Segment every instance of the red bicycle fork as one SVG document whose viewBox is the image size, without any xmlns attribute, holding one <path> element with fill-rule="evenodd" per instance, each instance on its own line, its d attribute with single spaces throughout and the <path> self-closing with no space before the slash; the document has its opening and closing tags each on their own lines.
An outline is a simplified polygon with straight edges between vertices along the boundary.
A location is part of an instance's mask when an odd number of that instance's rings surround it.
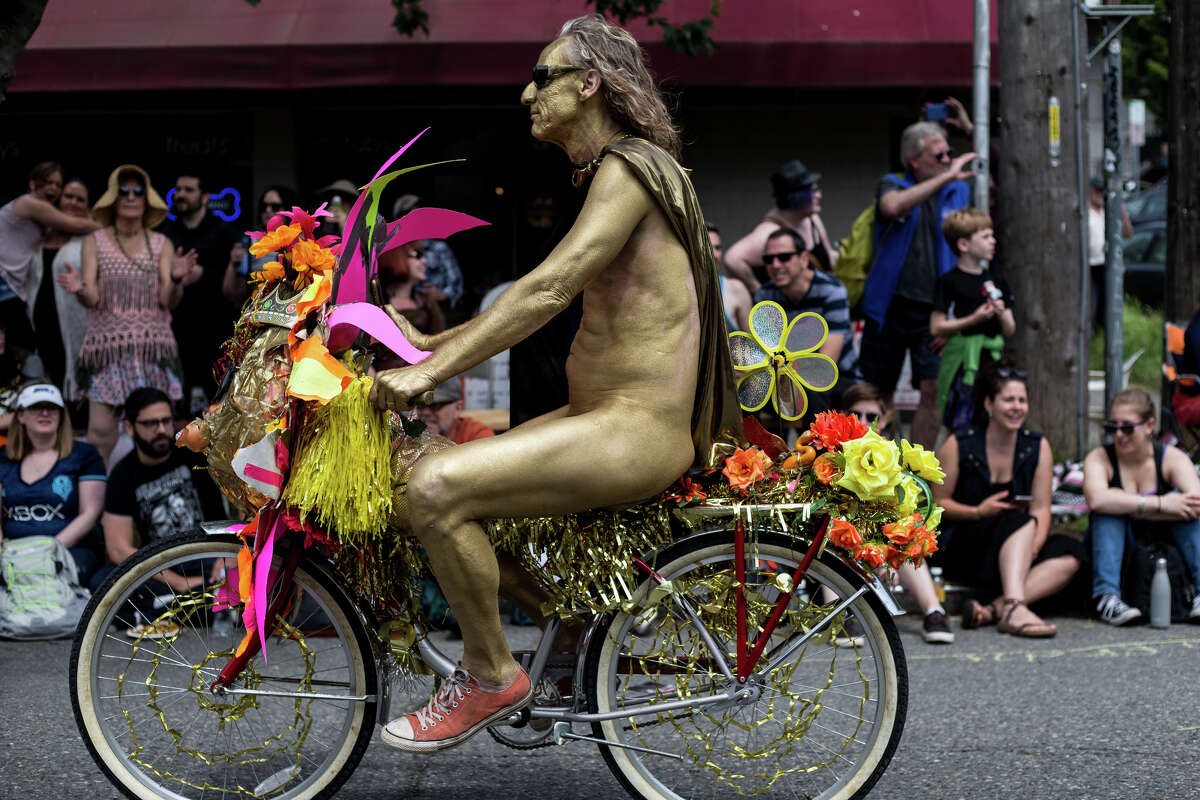
<svg viewBox="0 0 1200 800">
<path fill-rule="evenodd" d="M 745 589 L 746 573 L 745 549 L 746 529 L 744 520 L 738 519 L 734 528 L 735 563 L 735 612 L 737 623 L 736 640 L 737 666 L 735 677 L 739 685 L 745 685 L 757 665 L 794 592 L 806 575 L 809 568 L 826 538 L 831 519 L 827 514 L 821 523 L 806 552 L 791 577 L 791 589 L 781 594 L 752 646 L 749 641 L 747 626 Z M 664 579 L 648 564 L 640 558 L 634 558 L 634 564 L 659 584 L 664 583 Z"/>
</svg>

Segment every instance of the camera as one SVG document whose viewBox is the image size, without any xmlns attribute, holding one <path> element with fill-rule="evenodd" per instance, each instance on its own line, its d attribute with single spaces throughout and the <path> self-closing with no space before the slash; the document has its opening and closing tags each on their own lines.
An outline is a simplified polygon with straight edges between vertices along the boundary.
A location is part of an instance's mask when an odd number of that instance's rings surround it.
<svg viewBox="0 0 1200 800">
<path fill-rule="evenodd" d="M 989 299 L 993 301 L 1000 301 L 1003 297 L 1003 292 L 990 279 L 983 282 L 983 287 Z"/>
</svg>

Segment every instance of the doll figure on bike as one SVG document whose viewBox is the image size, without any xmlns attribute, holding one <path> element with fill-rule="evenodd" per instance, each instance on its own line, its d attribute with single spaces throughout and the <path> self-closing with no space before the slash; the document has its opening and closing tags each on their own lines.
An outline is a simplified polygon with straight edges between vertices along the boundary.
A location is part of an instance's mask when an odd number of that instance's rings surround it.
<svg viewBox="0 0 1200 800">
<path fill-rule="evenodd" d="M 489 518 L 551 516 L 642 500 L 660 493 L 692 465 L 709 466 L 717 459 L 714 442 L 741 429 L 726 343 L 716 268 L 697 198 L 685 170 L 678 163 L 679 135 L 646 68 L 641 49 L 631 35 L 595 14 L 569 21 L 540 55 L 520 102 L 529 109 L 533 137 L 560 146 L 577 166 L 574 183 L 588 194 L 576 222 L 543 263 L 514 283 L 489 309 L 467 323 L 439 334 L 421 334 L 396 313 L 393 321 L 415 346 L 433 354 L 416 365 L 379 374 L 371 394 L 377 406 L 406 411 L 418 396 L 527 337 L 583 293 L 583 318 L 566 365 L 570 403 L 498 436 L 443 450 L 418 460 L 408 480 L 408 525 L 427 551 L 434 573 L 463 629 L 464 655 L 458 673 L 443 684 L 425 708 L 389 722 L 382 735 L 388 745 L 411 752 L 429 752 L 453 746 L 531 702 L 531 681 L 512 656 L 503 634 L 495 597 L 501 591 L 534 613 L 544 599 L 513 563 L 498 559 L 480 522 Z"/>
</svg>

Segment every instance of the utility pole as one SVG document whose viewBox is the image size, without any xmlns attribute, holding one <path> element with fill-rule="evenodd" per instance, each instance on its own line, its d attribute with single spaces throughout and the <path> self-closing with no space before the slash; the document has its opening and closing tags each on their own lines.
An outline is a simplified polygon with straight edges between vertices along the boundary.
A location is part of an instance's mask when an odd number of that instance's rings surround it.
<svg viewBox="0 0 1200 800">
<path fill-rule="evenodd" d="M 973 95 L 973 150 L 978 154 L 972 186 L 973 205 L 986 213 L 989 209 L 989 173 L 991 168 L 989 163 L 990 117 L 990 33 L 989 0 L 974 0 Z"/>
<path fill-rule="evenodd" d="M 1083 200 L 1079 192 L 1075 137 L 1059 135 L 1076 124 L 1077 105 L 1065 100 L 1074 97 L 1077 58 L 1068 21 L 1077 10 L 1074 0 L 1007 0 L 997 3 L 999 42 L 997 63 L 1000 82 L 997 126 L 998 156 L 996 165 L 998 249 L 1009 268 L 1006 276 L 1015 294 L 1017 327 L 1013 345 L 1028 372 L 1031 415 L 1056 450 L 1068 452 L 1082 450 L 1078 413 L 1086 407 L 1085 386 L 1087 363 L 1081 359 L 1079 298 L 1085 289 L 1086 274 L 1080 269 L 1083 241 L 1079 222 Z"/>
<path fill-rule="evenodd" d="M 1105 181 L 1105 293 L 1103 300 L 1105 307 L 1105 409 L 1109 408 L 1115 395 L 1124 388 L 1123 371 L 1124 354 L 1123 336 L 1124 267 L 1121 240 L 1122 227 L 1123 181 L 1120 171 L 1122 146 L 1120 125 L 1122 65 L 1120 37 L 1113 30 L 1115 26 L 1110 24 L 1107 31 L 1110 37 L 1107 45 L 1103 84 L 1104 153 L 1103 166 Z"/>
<path fill-rule="evenodd" d="M 1200 9 L 1191 0 L 1175 0 L 1171 11 L 1169 73 L 1169 169 L 1167 225 L 1166 298 L 1164 309 L 1167 320 L 1186 322 L 1200 303 Z"/>
</svg>

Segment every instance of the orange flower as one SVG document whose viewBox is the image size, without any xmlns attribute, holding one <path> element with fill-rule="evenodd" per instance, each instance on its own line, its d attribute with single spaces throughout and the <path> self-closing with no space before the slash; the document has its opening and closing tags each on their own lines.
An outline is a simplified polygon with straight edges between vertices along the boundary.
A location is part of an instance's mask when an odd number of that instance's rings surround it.
<svg viewBox="0 0 1200 800">
<path fill-rule="evenodd" d="M 904 563 L 905 559 L 904 553 L 889 544 L 884 551 L 884 560 L 894 569 L 898 569 Z"/>
<path fill-rule="evenodd" d="M 669 488 L 664 494 L 664 499 L 668 502 L 673 502 L 684 507 L 693 502 L 703 501 L 707 499 L 707 495 L 703 490 L 700 484 L 686 477 L 682 477 L 677 484 Z"/>
<path fill-rule="evenodd" d="M 766 470 L 772 466 L 772 461 L 762 451 L 755 447 L 751 447 L 744 449 L 738 448 L 733 455 L 727 458 L 722 472 L 728 480 L 731 487 L 744 492 L 755 483 L 766 476 Z"/>
<path fill-rule="evenodd" d="M 817 415 L 810 428 L 813 433 L 821 442 L 827 451 L 839 450 L 842 443 L 849 440 L 858 438 L 868 432 L 869 428 L 861 423 L 855 414 L 847 415 L 836 412 L 823 412 Z"/>
<path fill-rule="evenodd" d="M 283 278 L 285 275 L 285 270 L 282 264 L 277 261 L 265 263 L 262 268 L 250 275 L 250 281 L 257 283 L 266 283 Z"/>
<path fill-rule="evenodd" d="M 249 251 L 253 256 L 258 257 L 284 249 L 293 243 L 301 233 L 301 227 L 297 224 L 281 226 L 267 233 L 261 238 L 250 246 Z"/>
<path fill-rule="evenodd" d="M 841 472 L 836 463 L 834 456 L 829 453 L 823 453 L 813 464 L 812 470 L 814 475 L 819 482 L 825 485 L 829 485 L 841 477 Z"/>
<path fill-rule="evenodd" d="M 864 544 L 860 549 L 853 554 L 855 559 L 866 564 L 872 569 L 879 567 L 884 562 L 884 558 L 882 549 L 879 545 L 871 544 Z"/>
<path fill-rule="evenodd" d="M 292 269 L 301 274 L 309 270 L 316 272 L 331 270 L 335 267 L 336 261 L 330 251 L 313 241 L 303 239 L 295 242 L 290 251 L 291 265 Z"/>
<path fill-rule="evenodd" d="M 863 543 L 861 536 L 857 530 L 850 522 L 836 518 L 831 521 L 828 534 L 829 539 L 832 543 L 848 551 L 852 552 L 861 547 Z"/>
<path fill-rule="evenodd" d="M 887 539 L 892 543 L 898 546 L 903 547 L 909 544 L 914 538 L 914 522 L 910 519 L 883 525 L 882 532 Z"/>
</svg>

